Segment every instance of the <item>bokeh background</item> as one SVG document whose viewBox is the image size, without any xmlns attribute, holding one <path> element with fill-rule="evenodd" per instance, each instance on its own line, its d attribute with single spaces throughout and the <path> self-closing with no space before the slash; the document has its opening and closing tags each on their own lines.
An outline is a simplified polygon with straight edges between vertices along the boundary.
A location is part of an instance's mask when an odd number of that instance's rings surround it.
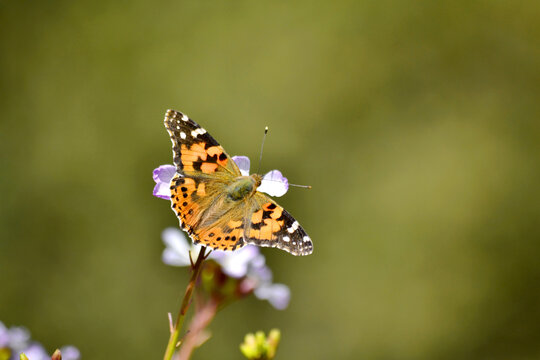
<svg viewBox="0 0 540 360">
<path fill-rule="evenodd" d="M 0 320 L 7 325 L 24 325 L 50 350 L 62 344 L 76 344 L 85 359 L 161 359 L 168 337 L 166 312 L 176 312 L 188 277 L 187 270 L 163 265 L 160 231 L 178 223 L 167 202 L 153 197 L 152 169 L 171 162 L 171 144 L 162 122 L 166 108 L 181 110 L 208 129 L 230 154 L 257 157 L 264 125 L 269 126 L 262 171 L 278 168 L 293 182 L 313 185 L 313 190 L 292 189 L 280 202 L 303 224 L 315 243 L 314 255 L 298 258 L 272 248 L 263 250 L 278 282 L 289 284 L 293 296 L 289 309 L 281 312 L 253 298 L 230 305 L 212 323 L 213 338 L 195 353 L 194 359 L 240 359 L 238 346 L 246 332 L 277 327 L 284 333 L 278 359 L 540 359 L 540 21 L 540 2 L 534 1 L 84 1 L 0 1 L 0 164 Z"/>
</svg>

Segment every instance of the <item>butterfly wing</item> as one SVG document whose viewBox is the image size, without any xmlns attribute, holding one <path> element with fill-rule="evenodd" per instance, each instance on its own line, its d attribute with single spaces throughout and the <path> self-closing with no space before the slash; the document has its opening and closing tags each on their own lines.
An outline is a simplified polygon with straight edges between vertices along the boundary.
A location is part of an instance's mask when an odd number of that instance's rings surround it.
<svg viewBox="0 0 540 360">
<path fill-rule="evenodd" d="M 213 137 L 195 122 L 182 113 L 169 109 L 166 113 L 164 123 L 173 144 L 173 160 L 178 172 L 171 181 L 171 206 L 180 220 L 180 225 L 191 237 L 194 243 L 201 243 L 212 248 L 221 250 L 236 248 L 243 245 L 242 241 L 235 237 L 234 241 L 226 243 L 204 236 L 210 233 L 206 230 L 221 219 L 229 217 L 230 212 L 234 210 L 236 204 L 226 200 L 226 188 L 236 177 L 241 176 L 240 170 L 231 158 Z"/>
<path fill-rule="evenodd" d="M 238 167 L 231 158 L 213 137 L 203 128 L 184 114 L 180 112 L 172 110 L 167 110 L 164 122 L 171 139 L 173 146 L 173 161 L 177 168 L 177 172 L 185 176 L 208 177 L 214 178 L 225 181 L 230 180 L 242 175 Z"/>
<path fill-rule="evenodd" d="M 226 207 L 227 197 L 219 198 L 215 205 L 215 209 L 227 209 L 223 216 L 219 216 L 209 221 L 209 225 L 195 231 L 200 242 L 215 249 L 224 250 L 234 250 L 247 244 L 251 244 L 263 247 L 275 247 L 286 251 L 294 255 L 310 255 L 314 249 L 310 238 L 291 214 L 266 195 L 256 191 L 254 195 L 239 202 L 235 202 L 234 206 Z"/>
<path fill-rule="evenodd" d="M 262 193 L 256 192 L 251 200 L 252 204 L 251 208 L 254 210 L 246 223 L 245 232 L 246 243 L 266 247 L 275 247 L 286 251 L 294 255 L 308 255 L 312 253 L 313 249 L 313 245 L 310 238 L 292 215 L 270 198 Z"/>
</svg>

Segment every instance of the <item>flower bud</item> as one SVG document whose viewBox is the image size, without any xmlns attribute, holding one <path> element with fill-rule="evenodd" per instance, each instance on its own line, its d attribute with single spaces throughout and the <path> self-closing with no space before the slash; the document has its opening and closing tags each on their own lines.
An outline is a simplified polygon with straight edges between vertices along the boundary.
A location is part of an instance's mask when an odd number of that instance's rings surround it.
<svg viewBox="0 0 540 360">
<path fill-rule="evenodd" d="M 53 354 L 51 358 L 51 360 L 62 360 L 62 356 L 60 351 L 61 350 L 57 349 L 56 350 Z"/>
<path fill-rule="evenodd" d="M 255 334 L 246 334 L 244 341 L 240 346 L 240 349 L 243 355 L 250 360 L 270 360 L 274 358 L 280 339 L 280 331 L 276 329 L 272 329 L 267 338 L 261 330 Z"/>
</svg>

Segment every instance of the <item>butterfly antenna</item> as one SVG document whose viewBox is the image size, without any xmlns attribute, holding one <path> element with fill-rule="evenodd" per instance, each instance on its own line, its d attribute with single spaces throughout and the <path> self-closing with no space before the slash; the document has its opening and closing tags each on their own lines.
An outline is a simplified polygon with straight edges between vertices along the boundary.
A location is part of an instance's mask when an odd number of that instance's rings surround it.
<svg viewBox="0 0 540 360">
<path fill-rule="evenodd" d="M 303 185 L 293 184 L 289 183 L 289 186 L 297 187 L 302 188 L 310 189 L 313 187 L 310 185 Z"/>
<path fill-rule="evenodd" d="M 302 188 L 310 189 L 313 187 L 310 185 L 304 185 L 294 184 L 288 183 L 289 186 L 297 187 Z M 265 179 L 265 181 L 280 182 L 280 183 L 283 181 L 279 180 L 269 179 Z"/>
<path fill-rule="evenodd" d="M 259 173 L 262 160 L 263 150 L 266 137 L 267 134 L 269 129 L 268 130 L 268 126 L 266 126 L 265 129 L 261 146 L 259 161 L 258 165 L 257 174 Z"/>
</svg>

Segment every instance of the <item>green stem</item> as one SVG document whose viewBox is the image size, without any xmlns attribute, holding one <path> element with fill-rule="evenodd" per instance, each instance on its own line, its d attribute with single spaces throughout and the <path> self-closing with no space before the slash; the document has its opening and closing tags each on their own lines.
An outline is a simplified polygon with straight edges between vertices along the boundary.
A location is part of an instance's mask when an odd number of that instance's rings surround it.
<svg viewBox="0 0 540 360">
<path fill-rule="evenodd" d="M 205 247 L 201 247 L 198 257 L 193 267 L 193 271 L 183 299 L 177 319 L 172 332 L 171 333 L 164 357 L 164 360 L 171 360 L 176 348 L 176 345 L 178 341 L 180 331 L 182 327 L 190 302 L 202 265 L 205 258 Z"/>
</svg>

